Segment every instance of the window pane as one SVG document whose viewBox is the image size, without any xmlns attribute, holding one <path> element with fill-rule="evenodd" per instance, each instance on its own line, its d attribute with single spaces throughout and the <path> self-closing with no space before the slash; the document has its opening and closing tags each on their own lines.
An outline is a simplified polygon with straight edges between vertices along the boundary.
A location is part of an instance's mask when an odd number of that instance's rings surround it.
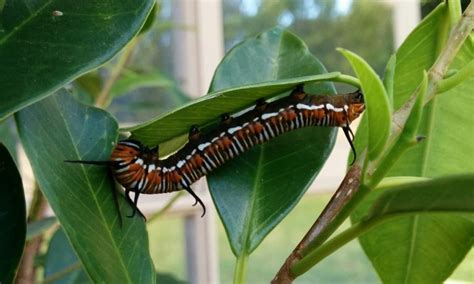
<svg viewBox="0 0 474 284">
<path fill-rule="evenodd" d="M 267 0 L 223 0 L 225 49 L 229 49 L 237 43 L 248 37 L 277 26 L 285 27 L 303 39 L 309 47 L 310 51 L 320 59 L 329 71 L 339 71 L 352 74 L 351 68 L 344 58 L 334 49 L 341 47 L 351 50 L 366 59 L 378 73 L 382 74 L 386 63 L 393 50 L 393 35 L 391 9 L 385 2 L 377 1 L 359 1 L 345 0 L 329 1 L 307 0 L 283 0 L 279 1 Z"/>
</svg>

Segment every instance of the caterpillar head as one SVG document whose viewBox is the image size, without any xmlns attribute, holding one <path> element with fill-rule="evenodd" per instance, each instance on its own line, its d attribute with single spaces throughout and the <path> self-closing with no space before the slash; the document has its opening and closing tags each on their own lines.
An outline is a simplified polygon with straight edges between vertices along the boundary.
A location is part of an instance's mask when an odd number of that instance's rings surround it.
<svg viewBox="0 0 474 284">
<path fill-rule="evenodd" d="M 361 113 L 365 110 L 365 103 L 363 93 L 359 90 L 355 91 L 357 92 L 350 93 L 345 95 L 346 104 L 348 107 L 347 111 L 348 121 L 351 122 L 359 117 Z"/>
</svg>

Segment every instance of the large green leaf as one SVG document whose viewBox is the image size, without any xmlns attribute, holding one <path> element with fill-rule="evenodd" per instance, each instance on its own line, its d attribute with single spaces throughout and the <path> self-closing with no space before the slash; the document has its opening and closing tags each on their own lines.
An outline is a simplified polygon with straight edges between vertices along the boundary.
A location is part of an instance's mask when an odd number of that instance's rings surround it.
<svg viewBox="0 0 474 284">
<path fill-rule="evenodd" d="M 250 254 L 271 230 L 283 219 L 296 204 L 318 173 L 331 151 L 337 129 L 313 127 L 286 134 L 262 145 L 254 147 L 251 151 L 240 156 L 209 175 L 209 184 L 213 198 L 225 227 L 234 254 L 238 256 Z M 302 41 L 291 33 L 278 29 L 274 29 L 242 43 L 229 52 L 218 67 L 212 82 L 211 91 L 262 82 L 316 74 L 322 74 L 326 72 L 323 66 L 308 50 Z M 313 88 L 309 87 L 307 91 L 330 94 L 335 92 L 331 83 L 321 83 Z M 243 97 L 239 93 L 225 95 L 227 100 Z M 253 96 L 253 101 L 259 96 Z"/>
<path fill-rule="evenodd" d="M 123 218 L 123 226 L 120 226 L 118 213 L 113 198 L 114 185 L 105 168 L 91 165 L 67 164 L 63 160 L 108 160 L 117 135 L 117 122 L 104 111 L 79 104 L 73 100 L 69 94 L 62 92 L 22 110 L 15 115 L 21 139 L 39 185 L 49 202 L 91 279 L 95 282 L 116 283 L 154 283 L 155 274 L 148 250 L 148 241 L 146 229 L 142 218 Z M 131 208 L 125 205 L 123 196 L 118 195 L 123 215 L 129 215 Z"/>
<path fill-rule="evenodd" d="M 378 197 L 372 204 L 367 216 L 363 217 L 364 222 L 378 218 L 414 212 L 444 213 L 449 212 L 470 213 L 474 213 L 474 175 L 469 175 L 464 175 L 444 177 L 431 180 L 425 180 L 404 184 L 389 188 L 383 191 L 378 191 L 373 194 Z M 474 232 L 474 227 L 471 227 L 471 236 Z"/>
<path fill-rule="evenodd" d="M 11 154 L 13 159 L 17 162 L 17 154 L 16 152 L 18 139 L 14 122 L 14 121 L 13 117 L 12 119 L 8 119 L 4 121 L 0 122 L 0 143 L 2 143 L 8 150 Z"/>
<path fill-rule="evenodd" d="M 81 74 L 102 64 L 114 56 L 140 29 L 153 5 L 154 0 L 107 0 L 83 1 L 79 4 L 73 0 L 56 0 L 44 1 L 22 0 L 7 0 L 4 7 L 0 35 L 0 97 L 2 101 L 0 105 L 0 120 L 12 113 L 48 95 Z"/>
<path fill-rule="evenodd" d="M 441 283 L 448 277 L 473 245 L 472 230 L 474 224 L 461 217 L 455 216 L 424 216 L 416 215 L 382 225 L 359 239 L 363 247 L 383 281 L 387 283 Z M 407 151 L 390 172 L 390 176 L 403 176 L 438 177 L 469 172 L 474 172 L 474 163 L 469 162 L 468 153 L 474 153 L 474 137 L 471 132 L 474 119 L 472 113 L 474 82 L 474 76 L 463 83 L 436 98 L 424 108 L 420 129 L 420 134 L 427 137 L 425 141 Z M 423 71 L 430 68 L 437 56 L 438 32 L 442 25 L 447 9 L 442 4 L 424 20 L 411 34 L 397 52 L 394 80 L 394 108 L 399 108 L 420 83 L 423 77 Z M 457 56 L 451 68 L 458 69 L 474 58 L 474 44 L 469 38 Z M 361 208 L 368 208 L 367 203 Z M 354 215 L 352 220 L 359 220 Z"/>
<path fill-rule="evenodd" d="M 182 107 L 137 126 L 125 129 L 123 130 L 132 132 L 132 138 L 137 139 L 150 146 L 160 144 L 160 153 L 165 154 L 178 149 L 186 141 L 189 130 L 192 125 L 197 125 L 204 127 L 218 121 L 223 113 L 235 113 L 255 104 L 256 100 L 260 98 L 269 98 L 274 97 L 290 90 L 300 84 L 317 82 L 326 80 L 330 80 L 340 75 L 339 72 L 328 73 L 317 75 L 307 75 L 302 71 L 302 75 L 274 78 L 256 77 L 256 82 L 244 82 L 240 85 L 223 87 L 223 89 L 212 89 L 209 94 Z M 166 147 L 166 151 L 162 151 L 162 147 Z"/>
<path fill-rule="evenodd" d="M 1 253 L 0 262 L 0 283 L 13 283 L 23 250 L 26 234 L 26 215 L 25 200 L 21 178 L 14 161 L 10 155 L 6 147 L 0 142 L 0 196 L 0 227 L 2 231 L 0 235 L 0 249 Z"/>
</svg>

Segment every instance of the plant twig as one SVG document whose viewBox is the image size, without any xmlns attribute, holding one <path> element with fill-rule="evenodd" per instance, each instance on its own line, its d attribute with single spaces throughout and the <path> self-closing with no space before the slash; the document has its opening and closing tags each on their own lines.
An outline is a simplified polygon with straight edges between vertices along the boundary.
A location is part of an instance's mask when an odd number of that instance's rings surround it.
<svg viewBox="0 0 474 284">
<path fill-rule="evenodd" d="M 358 159 L 354 165 L 350 168 L 335 194 L 334 194 L 329 202 L 316 221 L 300 242 L 288 257 L 279 271 L 272 281 L 272 283 L 290 283 L 294 280 L 294 276 L 292 275 L 290 270 L 291 266 L 304 257 L 304 251 L 311 247 L 319 245 L 325 241 L 337 228 L 340 225 L 336 223 L 342 223 L 347 217 L 351 210 L 346 210 L 354 204 L 351 201 L 358 191 L 359 193 L 361 180 L 360 180 L 363 161 Z M 347 216 L 342 216 L 341 212 L 345 211 L 347 212 Z M 361 156 L 364 157 L 365 153 Z"/>
<path fill-rule="evenodd" d="M 34 263 L 37 255 L 41 247 L 43 239 L 42 236 L 38 236 L 27 242 L 26 242 L 22 258 L 20 264 L 15 283 L 35 283 L 35 277 L 36 271 Z M 47 207 L 47 202 L 39 188 L 37 184 L 35 184 L 34 192 L 32 202 L 28 214 L 28 223 L 41 219 L 44 215 L 46 211 Z"/>
<path fill-rule="evenodd" d="M 124 68 L 128 61 L 134 49 L 138 42 L 138 37 L 134 37 L 125 48 L 123 52 L 120 56 L 117 63 L 113 68 L 110 75 L 105 82 L 101 91 L 96 99 L 95 106 L 99 107 L 104 108 L 109 104 L 110 98 L 110 93 L 113 85 L 119 77 Z"/>
<path fill-rule="evenodd" d="M 184 195 L 184 191 L 181 191 L 177 193 L 165 204 L 165 206 L 151 216 L 148 220 L 149 223 L 154 221 L 157 219 L 170 209 L 174 204 L 180 198 Z"/>
</svg>

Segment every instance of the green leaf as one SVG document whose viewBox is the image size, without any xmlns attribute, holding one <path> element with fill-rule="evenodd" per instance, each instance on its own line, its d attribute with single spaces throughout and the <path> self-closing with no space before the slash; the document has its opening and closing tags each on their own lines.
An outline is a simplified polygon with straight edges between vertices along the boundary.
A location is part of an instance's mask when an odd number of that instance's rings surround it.
<svg viewBox="0 0 474 284">
<path fill-rule="evenodd" d="M 118 212 L 113 200 L 114 183 L 109 176 L 105 167 L 75 164 L 67 164 L 63 160 L 107 160 L 117 137 L 117 123 L 110 115 L 101 110 L 79 104 L 67 93 L 61 92 L 29 107 L 15 114 L 20 136 L 37 181 L 41 189 L 51 206 L 91 279 L 95 282 L 116 283 L 150 283 L 155 281 L 155 273 L 148 249 L 148 240 L 145 226 L 142 218 L 123 218 L 123 226 L 120 226 Z M 122 211 L 122 216 L 129 215 L 131 209 L 120 194 L 119 199 Z"/>
<path fill-rule="evenodd" d="M 391 105 L 391 110 L 393 110 L 393 92 L 394 78 L 396 62 L 397 59 L 395 54 L 390 57 L 390 58 L 386 66 L 386 67 L 383 79 L 383 84 L 385 89 L 387 93 L 387 98 L 388 96 L 390 107 Z"/>
<path fill-rule="evenodd" d="M 0 120 L 14 112 L 45 97 L 76 77 L 102 64 L 113 57 L 122 48 L 127 44 L 130 39 L 138 33 L 153 5 L 154 0 L 130 0 L 116 1 L 112 0 L 94 1 L 85 1 L 78 5 L 77 1 L 67 0 L 33 1 L 29 0 L 8 0 L 4 8 L 3 15 L 3 29 L 0 33 L 0 74 L 4 74 L 0 78 L 1 99 L 0 110 Z"/>
<path fill-rule="evenodd" d="M 16 132 L 16 129 L 13 118 L 12 119 L 8 119 L 4 121 L 0 122 L 0 143 L 2 143 L 7 149 L 11 154 L 12 158 L 17 162 L 18 161 L 17 152 L 18 136 Z"/>
<path fill-rule="evenodd" d="M 368 125 L 368 149 L 369 159 L 374 160 L 382 152 L 389 136 L 391 127 L 391 114 L 388 96 L 380 79 L 373 69 L 359 56 L 347 50 L 341 49 L 337 49 L 346 57 L 360 81 L 365 100 L 367 107 L 366 113 Z"/>
<path fill-rule="evenodd" d="M 0 262 L 0 283 L 13 283 L 23 250 L 25 242 L 26 230 L 26 208 L 21 177 L 17 169 L 13 159 L 4 145 L 0 142 L 0 193 L 2 197 L 0 199 L 0 226 L 3 233 L 0 234 L 0 249 L 1 253 Z"/>
<path fill-rule="evenodd" d="M 362 218 L 364 222 L 374 219 L 394 215 L 416 212 L 428 212 L 432 213 L 437 212 L 445 213 L 447 212 L 474 213 L 474 175 L 468 175 L 452 176 L 430 180 L 404 184 L 387 189 L 383 191 L 373 204 L 367 216 Z M 474 226 L 472 233 L 474 233 Z"/>
<path fill-rule="evenodd" d="M 161 10 L 161 3 L 157 3 L 155 2 L 152 9 L 148 15 L 145 22 L 142 27 L 139 33 L 140 33 L 140 35 L 145 33 L 150 30 L 153 26 L 158 13 L 157 10 Z"/>
<path fill-rule="evenodd" d="M 256 147 L 233 160 L 209 175 L 208 180 L 212 196 L 225 227 L 232 250 L 236 256 L 248 255 L 260 244 L 265 237 L 290 211 L 297 203 L 316 176 L 327 158 L 333 146 L 336 129 L 312 127 L 285 134 L 271 141 Z M 231 50 L 223 60 L 216 71 L 210 90 L 233 88 L 240 85 L 246 85 L 314 74 L 322 74 L 326 72 L 323 66 L 308 50 L 302 41 L 291 33 L 276 28 L 254 38 L 248 39 Z M 326 82 L 305 89 L 309 92 L 326 93 L 332 94 L 335 92 L 332 84 Z M 253 90 L 253 96 L 246 102 L 252 104 L 265 92 L 270 93 L 279 86 L 265 86 L 259 91 Z M 234 102 L 247 93 L 225 93 L 225 106 L 228 100 Z M 284 84 L 286 90 L 296 84 Z"/>
<path fill-rule="evenodd" d="M 361 244 L 371 260 L 384 283 L 441 283 L 446 279 L 471 248 L 474 229 L 473 222 L 464 217 L 460 213 L 474 213 L 474 194 L 472 185 L 474 181 L 474 175 L 452 176 L 406 184 L 372 192 L 362 206 L 353 214 L 353 219 L 365 222 L 384 222 L 360 237 Z M 398 273 L 398 269 L 404 268 L 404 273 Z M 446 214 L 425 215 L 437 212 Z"/>
<path fill-rule="evenodd" d="M 162 273 L 158 272 L 157 275 L 158 280 L 159 278 L 159 284 L 186 284 L 190 282 L 188 282 L 177 278 L 177 277 L 170 273 Z"/>
<path fill-rule="evenodd" d="M 390 188 L 402 185 L 413 182 L 426 181 L 431 179 L 424 177 L 403 176 L 398 176 L 396 177 L 391 177 L 385 178 L 377 185 L 376 190 L 376 191 L 380 191 L 380 192 L 388 188 Z"/>
<path fill-rule="evenodd" d="M 92 283 L 91 281 L 83 269 L 81 264 L 64 232 L 61 228 L 58 228 L 51 239 L 49 245 L 44 262 L 44 276 L 45 282 L 57 284 L 76 283 Z"/>
<path fill-rule="evenodd" d="M 472 230 L 474 224 L 459 216 L 426 216 L 416 215 L 378 226 L 376 230 L 370 232 L 360 238 L 361 243 L 384 283 L 441 283 L 448 277 L 473 245 Z M 426 138 L 422 143 L 409 149 L 394 166 L 388 176 L 413 176 L 434 178 L 450 175 L 474 172 L 474 164 L 467 161 L 466 153 L 474 153 L 474 142 L 472 134 L 474 97 L 471 95 L 474 88 L 474 77 L 470 76 L 467 80 L 439 96 L 424 107 L 420 126 L 418 133 Z M 444 5 L 440 5 L 412 32 L 397 53 L 394 87 L 394 108 L 399 108 L 419 85 L 423 77 L 423 72 L 431 67 L 437 56 L 438 36 L 437 31 L 440 29 L 447 11 Z M 449 68 L 460 69 L 474 58 L 474 47 L 471 41 L 467 40 Z M 367 208 L 371 200 L 366 200 L 360 209 Z M 380 252 L 386 252 L 381 258 Z M 359 220 L 353 216 L 353 221 Z M 444 255 L 447 251 L 450 255 Z"/>
<path fill-rule="evenodd" d="M 132 132 L 132 138 L 136 139 L 149 146 L 154 146 L 160 143 L 160 155 L 164 155 L 174 151 L 181 147 L 186 140 L 189 130 L 192 125 L 198 125 L 203 128 L 207 127 L 220 120 L 220 116 L 224 113 L 235 113 L 250 106 L 254 106 L 257 99 L 262 98 L 271 98 L 291 90 L 298 85 L 302 83 L 311 83 L 330 80 L 337 77 L 340 73 L 335 72 L 318 75 L 302 75 L 289 79 L 278 79 L 264 78 L 258 83 L 242 83 L 243 87 L 236 86 L 227 88 L 221 91 L 214 91 L 169 113 L 160 116 L 142 124 L 122 130 Z M 168 151 L 163 152 L 164 146 Z M 325 88 L 324 92 L 329 92 Z"/>
<path fill-rule="evenodd" d="M 444 20 L 446 8 L 444 4 L 441 4 L 414 29 L 400 47 L 395 55 L 397 59 L 394 77 L 394 110 L 399 109 L 412 94 L 423 79 L 423 70 L 428 70 L 433 64 L 437 57 L 438 46 L 441 44 L 438 39 L 438 32 L 441 28 L 439 23 Z"/>
<path fill-rule="evenodd" d="M 119 80 L 116 81 L 111 90 L 111 95 L 114 97 L 122 95 L 127 93 L 135 89 L 145 87 L 170 87 L 174 85 L 173 81 L 165 76 L 165 75 L 158 71 L 150 73 L 146 73 L 142 74 L 136 73 L 130 70 L 126 70 L 128 71 L 123 72 Z"/>
<path fill-rule="evenodd" d="M 57 224 L 57 220 L 56 217 L 49 217 L 42 219 L 28 224 L 27 229 L 26 240 L 28 241 L 38 236 L 43 234 L 43 233 Z"/>
</svg>

